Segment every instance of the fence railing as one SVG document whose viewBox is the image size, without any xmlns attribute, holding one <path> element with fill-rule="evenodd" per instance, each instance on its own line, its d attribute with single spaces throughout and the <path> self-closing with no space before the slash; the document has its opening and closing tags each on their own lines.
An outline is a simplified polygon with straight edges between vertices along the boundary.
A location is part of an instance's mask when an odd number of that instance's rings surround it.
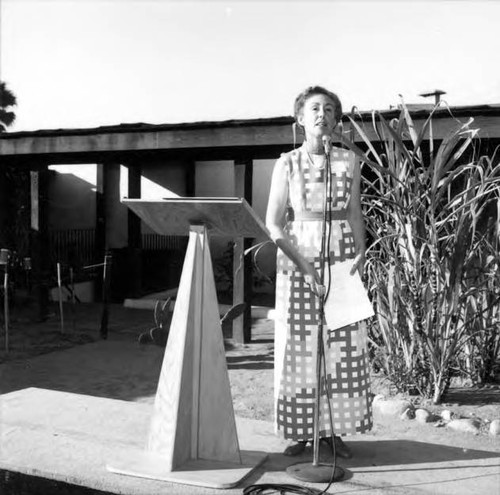
<svg viewBox="0 0 500 495">
<path fill-rule="evenodd" d="M 87 229 L 77 229 L 51 230 L 49 234 L 51 255 L 54 260 L 76 266 L 82 266 L 92 264 L 95 260 L 95 229 L 89 228 Z M 187 241 L 187 237 L 181 236 L 167 236 L 156 234 L 142 234 L 142 250 L 147 251 L 176 250 L 185 248 Z"/>
<path fill-rule="evenodd" d="M 155 251 L 162 250 L 172 250 L 181 249 L 187 245 L 187 237 L 181 236 L 168 236 L 156 234 L 142 234 L 142 249 Z"/>
<path fill-rule="evenodd" d="M 91 264 L 95 261 L 95 229 L 90 228 L 87 229 L 49 230 L 49 237 L 51 258 L 58 262 L 65 263 L 74 266 L 83 266 Z"/>
</svg>

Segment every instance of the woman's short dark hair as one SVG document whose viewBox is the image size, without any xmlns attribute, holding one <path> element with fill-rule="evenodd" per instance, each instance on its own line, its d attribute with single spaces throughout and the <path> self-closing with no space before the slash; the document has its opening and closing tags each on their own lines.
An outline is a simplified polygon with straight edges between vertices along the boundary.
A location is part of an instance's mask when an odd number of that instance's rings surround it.
<svg viewBox="0 0 500 495">
<path fill-rule="evenodd" d="M 303 91 L 296 97 L 294 105 L 294 117 L 297 124 L 298 124 L 298 118 L 302 111 L 304 106 L 307 99 L 313 95 L 322 94 L 326 96 L 331 100 L 334 105 L 335 116 L 338 123 L 341 119 L 342 115 L 342 107 L 341 102 L 339 98 L 335 93 L 331 92 L 325 88 L 320 86 L 310 86 Z"/>
</svg>

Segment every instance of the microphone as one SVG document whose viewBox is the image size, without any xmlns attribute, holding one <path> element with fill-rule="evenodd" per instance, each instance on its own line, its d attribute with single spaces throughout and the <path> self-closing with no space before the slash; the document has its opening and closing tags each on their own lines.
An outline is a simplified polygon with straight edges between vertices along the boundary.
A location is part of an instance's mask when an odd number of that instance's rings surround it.
<svg viewBox="0 0 500 495">
<path fill-rule="evenodd" d="M 331 137 L 327 135 L 323 135 L 322 137 L 322 141 L 324 149 L 325 154 L 328 155 L 329 155 L 332 148 Z"/>
</svg>

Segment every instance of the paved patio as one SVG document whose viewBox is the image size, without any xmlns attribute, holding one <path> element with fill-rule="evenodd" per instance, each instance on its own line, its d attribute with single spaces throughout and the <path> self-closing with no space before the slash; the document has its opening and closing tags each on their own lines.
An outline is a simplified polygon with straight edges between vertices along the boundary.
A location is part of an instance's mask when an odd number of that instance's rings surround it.
<svg viewBox="0 0 500 495">
<path fill-rule="evenodd" d="M 89 306 L 85 311 L 80 307 L 76 323 L 79 330 L 83 329 L 96 338 L 95 342 L 25 359 L 18 359 L 0 365 L 1 397 L 0 492 L 7 494 L 100 494 L 107 493 L 133 495 L 152 494 L 242 493 L 242 487 L 254 483 L 284 483 L 303 484 L 287 475 L 285 470 L 288 465 L 312 460 L 310 449 L 300 458 L 291 459 L 280 454 L 286 444 L 274 435 L 272 422 L 256 418 L 268 417 L 272 404 L 272 384 L 262 391 L 262 409 L 253 410 L 243 407 L 245 383 L 249 388 L 257 376 L 259 384 L 272 381 L 272 333 L 269 325 L 254 325 L 254 343 L 226 350 L 235 407 L 240 448 L 269 454 L 268 459 L 239 487 L 222 490 L 144 479 L 112 473 L 106 470 L 106 464 L 125 449 L 142 449 L 146 439 L 164 349 L 151 345 L 140 346 L 136 341 L 138 333 L 148 328 L 152 321 L 151 312 L 117 307 L 111 307 L 109 340 L 98 340 L 99 307 Z M 348 439 L 354 454 L 353 460 L 339 462 L 346 470 L 346 479 L 330 488 L 329 493 L 369 494 L 500 494 L 500 439 L 465 435 L 460 437 L 426 425 L 407 424 L 403 430 L 379 419 L 371 434 Z M 56 330 L 59 322 L 54 318 L 45 324 Z"/>
</svg>

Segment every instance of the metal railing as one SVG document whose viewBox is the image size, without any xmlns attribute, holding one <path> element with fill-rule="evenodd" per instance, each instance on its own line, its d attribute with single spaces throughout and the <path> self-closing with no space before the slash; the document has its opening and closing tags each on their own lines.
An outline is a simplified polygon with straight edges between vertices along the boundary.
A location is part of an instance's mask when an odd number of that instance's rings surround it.
<svg viewBox="0 0 500 495">
<path fill-rule="evenodd" d="M 90 228 L 86 229 L 49 230 L 49 240 L 52 259 L 74 266 L 88 265 L 95 261 L 95 229 Z"/>
<path fill-rule="evenodd" d="M 156 234 L 142 234 L 142 249 L 145 250 L 157 251 L 162 250 L 170 250 L 181 249 L 186 246 L 187 242 L 187 238 L 182 236 L 168 236 Z"/>
</svg>

